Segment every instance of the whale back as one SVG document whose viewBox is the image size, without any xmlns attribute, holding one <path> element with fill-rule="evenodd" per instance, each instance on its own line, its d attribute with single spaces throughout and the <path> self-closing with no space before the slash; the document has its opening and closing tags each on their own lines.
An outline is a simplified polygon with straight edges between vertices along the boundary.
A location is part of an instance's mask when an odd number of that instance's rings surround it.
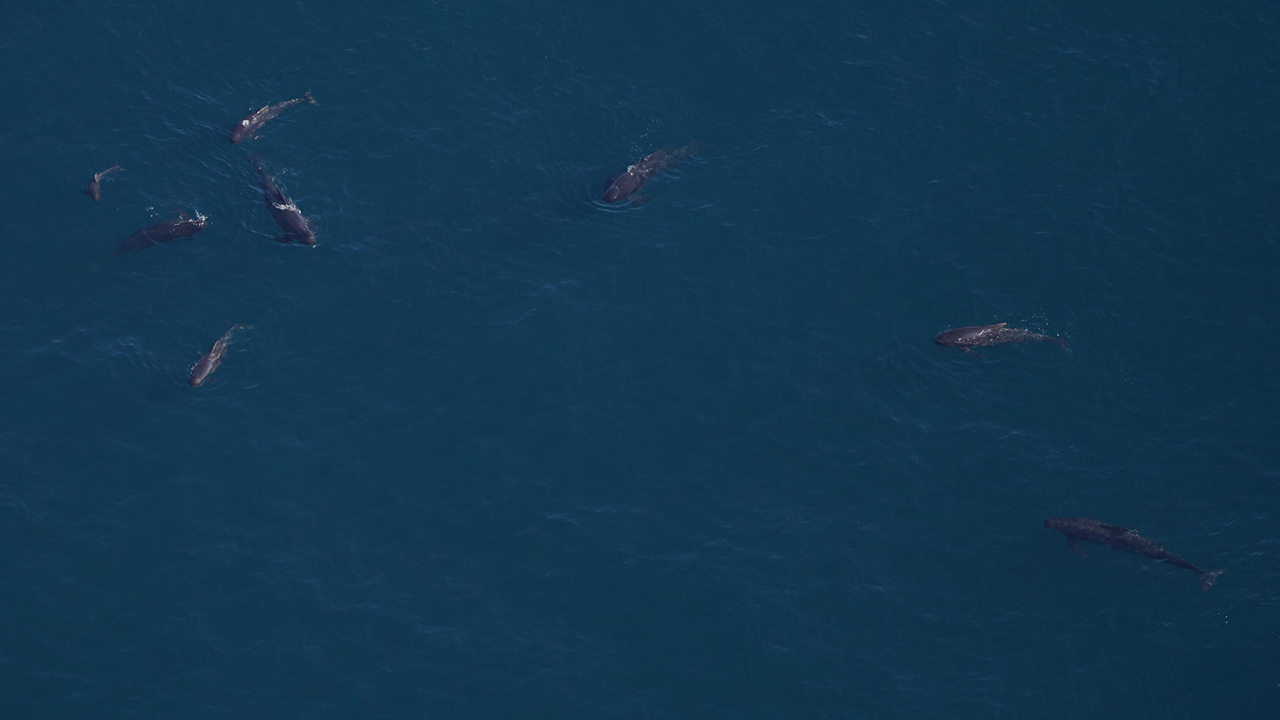
<svg viewBox="0 0 1280 720">
<path fill-rule="evenodd" d="M 943 332 L 936 337 L 935 342 L 939 345 L 951 347 L 962 347 L 982 344 L 991 335 L 1005 328 L 1006 322 L 992 325 L 970 326 L 957 328 Z"/>
</svg>

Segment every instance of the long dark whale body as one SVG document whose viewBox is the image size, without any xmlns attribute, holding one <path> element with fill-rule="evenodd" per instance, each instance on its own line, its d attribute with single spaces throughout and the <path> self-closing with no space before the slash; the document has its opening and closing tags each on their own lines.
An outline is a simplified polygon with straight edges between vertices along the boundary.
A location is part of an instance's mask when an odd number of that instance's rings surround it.
<svg viewBox="0 0 1280 720">
<path fill-rule="evenodd" d="M 971 326 L 948 330 L 935 337 L 935 343 L 941 346 L 958 348 L 969 354 L 982 358 L 971 348 L 978 347 L 986 347 L 1010 343 L 1045 342 L 1053 343 L 1069 350 L 1067 342 L 1060 338 L 1037 333 L 1024 329 L 1007 327 L 1007 323 L 1000 323 L 991 325 Z"/>
<path fill-rule="evenodd" d="M 117 164 L 113 164 L 112 166 L 94 175 L 92 179 L 82 192 L 90 197 L 95 202 L 99 201 L 101 192 L 100 185 L 101 179 L 111 172 L 124 170 Z"/>
<path fill-rule="evenodd" d="M 183 213 L 178 219 L 160 221 L 148 227 L 133 233 L 124 239 L 117 247 L 115 252 L 119 253 L 137 251 L 149 248 L 158 243 L 164 243 L 183 237 L 190 239 L 197 233 L 206 228 L 208 223 L 206 218 L 197 214 L 197 218 L 190 218 Z"/>
<path fill-rule="evenodd" d="M 1088 558 L 1078 546 L 1079 541 L 1102 545 L 1157 560 L 1197 573 L 1203 590 L 1209 589 L 1224 570 L 1203 571 L 1184 559 L 1165 550 L 1153 541 L 1129 529 L 1107 524 L 1089 518 L 1049 518 L 1044 521 L 1045 526 L 1064 534 L 1069 548 L 1082 557 Z"/>
<path fill-rule="evenodd" d="M 284 231 L 284 235 L 275 239 L 280 242 L 287 243 L 294 239 L 304 244 L 315 245 L 317 241 L 316 235 L 306 219 L 293 201 L 283 193 L 257 161 L 255 156 L 249 155 L 245 157 L 257 170 L 264 195 L 264 201 L 278 226 Z"/>
<path fill-rule="evenodd" d="M 267 122 L 277 116 L 286 109 L 305 102 L 317 104 L 309 89 L 302 98 L 297 98 L 264 107 L 241 120 L 232 131 L 229 139 L 232 144 L 238 143 L 245 139 L 250 137 Z"/>
<path fill-rule="evenodd" d="M 692 144 L 676 149 L 660 149 L 631 165 L 624 172 L 613 179 L 606 188 L 603 200 L 608 203 L 615 203 L 633 196 L 650 180 L 658 174 L 688 159 L 697 149 L 696 144 Z M 636 202 L 641 203 L 648 198 L 637 198 Z"/>
<path fill-rule="evenodd" d="M 233 332 L 239 329 L 245 329 L 251 327 L 246 325 L 233 325 L 217 340 L 208 352 L 197 361 L 188 380 L 190 387 L 195 388 L 200 387 L 206 380 L 220 365 L 230 343 Z"/>
</svg>

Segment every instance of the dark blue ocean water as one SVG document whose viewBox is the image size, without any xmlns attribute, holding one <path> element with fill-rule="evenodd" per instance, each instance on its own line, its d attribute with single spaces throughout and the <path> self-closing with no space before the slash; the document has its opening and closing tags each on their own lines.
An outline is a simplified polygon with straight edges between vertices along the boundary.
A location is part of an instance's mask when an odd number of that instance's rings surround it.
<svg viewBox="0 0 1280 720">
<path fill-rule="evenodd" d="M 1280 459 L 1276 405 L 1280 397 L 1280 9 L 1273 3 L 759 3 L 537 3 L 59 3 L 10 8 L 0 46 L 3 147 L 0 288 L 0 713 L 6 718 L 833 718 L 1276 717 L 1280 709 Z M 1093 545 L 1082 562 L 1042 520 L 1085 515 L 1136 529 L 1203 568 L 1226 568 L 1218 586 L 1202 594 L 1191 572 Z M 1072 353 L 1044 344 L 990 348 L 982 361 L 932 343 L 944 328 L 1002 321 L 1071 338 Z M 644 206 L 602 204 L 604 182 L 654 149 L 703 142 L 699 157 L 653 180 Z M 281 245 L 244 152 L 255 152 L 317 226 L 318 246 Z M 180 208 L 208 216 L 210 227 L 193 239 L 111 258 L 119 240 Z M 226 135 L 251 110 L 310 91 L 321 104 L 290 109 L 241 146 Z M 187 388 L 188 370 L 230 323 L 248 324 L 207 386 Z M 98 204 L 78 190 L 114 162 Z"/>
</svg>

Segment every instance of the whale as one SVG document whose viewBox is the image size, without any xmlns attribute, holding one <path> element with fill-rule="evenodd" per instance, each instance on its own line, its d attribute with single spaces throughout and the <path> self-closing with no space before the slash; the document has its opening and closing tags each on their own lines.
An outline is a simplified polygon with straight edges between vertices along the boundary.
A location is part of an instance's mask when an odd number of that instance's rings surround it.
<svg viewBox="0 0 1280 720">
<path fill-rule="evenodd" d="M 318 105 L 309 89 L 302 98 L 297 98 L 266 106 L 260 109 L 241 120 L 233 129 L 229 137 L 231 143 L 236 144 L 248 138 L 253 138 L 255 133 L 267 122 L 276 117 L 286 109 L 305 102 Z"/>
<path fill-rule="evenodd" d="M 178 218 L 158 222 L 146 228 L 134 232 L 120 242 L 114 253 L 133 252 L 149 248 L 158 243 L 166 243 L 181 237 L 190 238 L 208 226 L 207 218 L 198 214 L 193 219 L 182 212 Z"/>
<path fill-rule="evenodd" d="M 94 202 L 99 202 L 101 194 L 100 181 L 108 174 L 114 171 L 121 171 L 124 169 L 117 164 L 113 164 L 112 166 L 94 175 L 92 180 L 88 184 L 82 191 L 82 192 L 90 197 Z"/>
<path fill-rule="evenodd" d="M 1046 342 L 1058 345 L 1067 350 L 1070 349 L 1065 340 L 1057 337 L 1037 333 L 1024 329 L 1007 327 L 1007 322 L 998 324 L 962 327 L 948 330 L 936 336 L 935 343 L 940 346 L 958 348 L 966 353 L 982 359 L 982 357 L 971 348 L 978 347 L 988 347 L 996 345 L 1012 343 Z"/>
<path fill-rule="evenodd" d="M 189 387 L 199 388 L 220 365 L 230 343 L 233 332 L 242 329 L 247 329 L 253 327 L 246 325 L 232 325 L 194 365 L 188 380 Z"/>
<path fill-rule="evenodd" d="M 295 239 L 306 245 L 315 245 L 317 241 L 316 235 L 309 222 L 296 205 L 274 182 L 258 161 L 257 156 L 245 155 L 246 160 L 258 171 L 266 205 L 277 225 L 285 232 L 282 236 L 275 238 L 278 242 L 287 243 Z"/>
<path fill-rule="evenodd" d="M 1080 541 L 1102 545 L 1167 563 L 1176 567 L 1191 571 L 1199 575 L 1202 590 L 1208 590 L 1225 570 L 1203 571 L 1186 560 L 1164 549 L 1153 541 L 1127 528 L 1111 525 L 1087 518 L 1049 518 L 1044 521 L 1045 526 L 1065 535 L 1069 549 L 1088 560 L 1087 556 L 1079 547 Z"/>
<path fill-rule="evenodd" d="M 659 149 L 630 166 L 622 173 L 610 180 L 605 189 L 603 198 L 606 203 L 615 203 L 632 197 L 654 177 L 660 173 L 690 158 L 697 151 L 697 143 L 693 143 L 676 149 Z M 642 204 L 649 198 L 639 195 L 632 203 L 638 205 Z"/>
</svg>

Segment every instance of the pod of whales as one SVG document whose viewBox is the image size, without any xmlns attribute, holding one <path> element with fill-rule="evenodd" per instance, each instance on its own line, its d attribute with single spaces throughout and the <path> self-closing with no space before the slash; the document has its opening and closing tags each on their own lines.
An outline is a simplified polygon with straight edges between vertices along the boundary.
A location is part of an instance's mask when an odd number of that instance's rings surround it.
<svg viewBox="0 0 1280 720">
<path fill-rule="evenodd" d="M 1223 570 L 1204 571 L 1131 530 L 1085 518 L 1050 518 L 1044 521 L 1045 526 L 1064 534 L 1070 549 L 1084 557 L 1078 543 L 1089 542 L 1140 555 L 1197 573 L 1204 590 L 1213 585 Z M 698 150 L 696 143 L 674 149 L 660 148 L 634 163 L 608 182 L 603 193 L 604 203 L 618 203 L 629 199 L 638 206 L 648 199 L 638 194 L 655 176 L 693 157 Z M 1011 343 L 1046 342 L 1070 350 L 1064 339 L 1009 326 L 1003 323 L 949 329 L 936 336 L 935 343 L 940 346 L 959 349 L 968 354 L 981 358 L 973 349 Z M 283 192 L 253 155 L 245 155 L 246 160 L 256 169 L 266 206 L 283 232 L 276 240 L 287 243 L 294 240 L 307 245 L 316 245 L 315 230 L 293 201 Z M 208 219 L 198 214 L 193 219 L 184 213 L 175 219 L 163 220 L 129 235 L 116 247 L 116 253 L 138 251 L 182 237 L 190 238 L 208 226 Z M 265 106 L 241 120 L 230 133 L 229 140 L 233 145 L 251 138 L 269 121 L 287 109 L 302 103 L 317 104 L 309 89 L 304 96 Z M 235 332 L 252 326 L 232 325 L 192 367 L 188 380 L 189 387 L 200 388 L 220 366 Z M 95 174 L 83 192 L 96 202 L 101 198 L 101 182 L 109 173 L 122 170 L 118 164 Z"/>
</svg>

